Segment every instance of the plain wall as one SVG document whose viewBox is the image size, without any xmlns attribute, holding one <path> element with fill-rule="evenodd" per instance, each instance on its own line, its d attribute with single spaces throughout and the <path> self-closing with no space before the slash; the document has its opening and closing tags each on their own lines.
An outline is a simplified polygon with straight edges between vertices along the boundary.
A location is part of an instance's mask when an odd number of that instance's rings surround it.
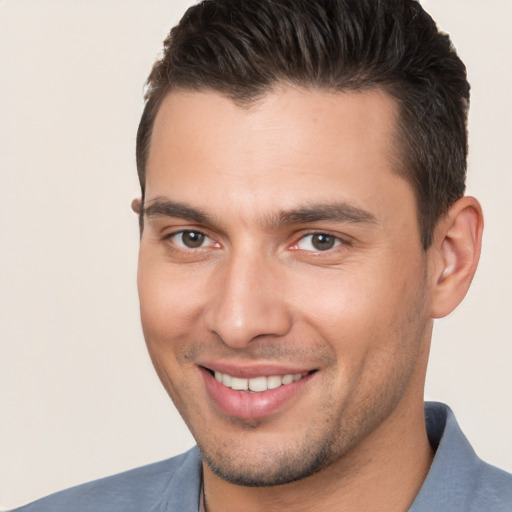
<svg viewBox="0 0 512 512">
<path fill-rule="evenodd" d="M 140 327 L 135 279 L 138 241 L 137 219 L 130 209 L 130 200 L 138 194 L 133 143 L 142 106 L 143 84 L 168 29 L 177 22 L 190 0 L 102 0 L 0 0 L 0 234 L 0 509 L 12 507 L 69 486 L 171 456 L 191 446 L 194 442 L 159 383 L 147 356 Z M 453 315 L 436 323 L 426 397 L 450 403 L 480 457 L 512 471 L 512 264 L 512 103 L 509 95 L 512 88 L 512 2 L 508 0 L 425 0 L 423 4 L 451 36 L 467 66 L 472 88 L 468 192 L 481 199 L 487 221 L 480 269 L 466 300 Z"/>
</svg>

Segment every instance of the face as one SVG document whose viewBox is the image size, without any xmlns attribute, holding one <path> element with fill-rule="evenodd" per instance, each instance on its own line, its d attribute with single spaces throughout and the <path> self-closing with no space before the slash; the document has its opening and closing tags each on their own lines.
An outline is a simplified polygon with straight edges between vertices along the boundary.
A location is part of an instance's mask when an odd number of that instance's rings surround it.
<svg viewBox="0 0 512 512">
<path fill-rule="evenodd" d="M 172 92 L 165 99 L 156 118 L 148 162 L 143 234 L 141 241 L 138 281 L 143 328 L 151 358 L 162 382 L 197 441 L 208 469 L 226 480 L 243 485 L 272 485 L 293 481 L 337 464 L 389 430 L 390 423 L 405 425 L 411 412 L 422 406 L 422 390 L 430 328 L 427 282 L 427 255 L 421 248 L 414 194 L 408 183 L 393 171 L 395 102 L 382 91 L 335 93 L 284 88 L 263 98 L 249 108 L 242 108 L 215 92 Z"/>
</svg>

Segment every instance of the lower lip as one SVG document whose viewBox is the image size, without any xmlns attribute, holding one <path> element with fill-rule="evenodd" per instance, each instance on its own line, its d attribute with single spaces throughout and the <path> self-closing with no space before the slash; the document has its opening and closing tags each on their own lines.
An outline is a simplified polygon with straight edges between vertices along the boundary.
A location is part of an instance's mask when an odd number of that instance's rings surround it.
<svg viewBox="0 0 512 512">
<path fill-rule="evenodd" d="M 200 368 L 207 390 L 214 403 L 220 411 L 229 416 L 245 419 L 260 419 L 276 413 L 288 406 L 303 388 L 307 381 L 312 378 L 312 374 L 308 374 L 297 381 L 269 390 L 262 392 L 255 392 L 237 391 L 227 387 L 218 382 L 207 370 Z"/>
</svg>

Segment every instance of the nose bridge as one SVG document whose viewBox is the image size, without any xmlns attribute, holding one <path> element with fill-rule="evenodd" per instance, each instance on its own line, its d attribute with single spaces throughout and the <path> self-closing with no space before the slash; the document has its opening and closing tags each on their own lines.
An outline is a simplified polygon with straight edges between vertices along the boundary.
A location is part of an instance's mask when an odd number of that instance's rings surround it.
<svg viewBox="0 0 512 512">
<path fill-rule="evenodd" d="M 207 314 L 208 328 L 219 336 L 226 344 L 236 348 L 242 348 L 257 336 L 280 336 L 286 333 L 290 327 L 291 317 L 282 294 L 283 286 L 281 273 L 277 263 L 262 251 L 258 251 L 254 250 L 242 250 L 234 251 L 218 270 L 216 278 L 217 289 L 214 293 L 210 309 Z"/>
</svg>

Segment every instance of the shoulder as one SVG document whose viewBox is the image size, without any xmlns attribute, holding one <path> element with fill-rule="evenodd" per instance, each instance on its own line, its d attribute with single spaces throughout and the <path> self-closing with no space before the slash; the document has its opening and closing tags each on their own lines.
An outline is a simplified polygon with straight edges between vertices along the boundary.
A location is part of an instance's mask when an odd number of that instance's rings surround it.
<svg viewBox="0 0 512 512">
<path fill-rule="evenodd" d="M 476 454 L 461 430 L 451 409 L 444 404 L 434 403 L 426 403 L 425 414 L 430 442 L 436 451 L 432 465 L 425 481 L 410 511 L 415 512 L 438 510 L 462 511 L 466 512 L 488 510 L 495 512 L 510 512 L 512 508 L 512 475 L 481 460 Z"/>
<path fill-rule="evenodd" d="M 185 506 L 181 510 L 197 510 L 199 492 L 201 477 L 201 460 L 198 449 L 194 448 L 176 457 L 87 483 L 56 493 L 11 512 L 62 512 L 66 511 L 83 512 L 143 512 L 155 509 L 164 501 L 168 504 L 175 499 Z M 169 511 L 174 508 L 164 508 Z"/>
<path fill-rule="evenodd" d="M 479 459 L 470 469 L 470 476 L 465 483 L 460 484 L 452 490 L 457 494 L 462 495 L 459 499 L 464 505 L 463 510 L 469 512 L 478 512 L 486 510 L 497 512 L 508 512 L 512 511 L 512 475 Z M 454 482 L 457 484 L 457 477 Z"/>
<path fill-rule="evenodd" d="M 475 503 L 481 503 L 480 507 L 474 506 L 472 510 L 482 510 L 482 506 L 493 506 L 492 510 L 498 512 L 502 511 L 510 512 L 512 509 L 512 475 L 500 469 L 488 464 L 482 462 L 473 492 L 474 493 Z"/>
</svg>

